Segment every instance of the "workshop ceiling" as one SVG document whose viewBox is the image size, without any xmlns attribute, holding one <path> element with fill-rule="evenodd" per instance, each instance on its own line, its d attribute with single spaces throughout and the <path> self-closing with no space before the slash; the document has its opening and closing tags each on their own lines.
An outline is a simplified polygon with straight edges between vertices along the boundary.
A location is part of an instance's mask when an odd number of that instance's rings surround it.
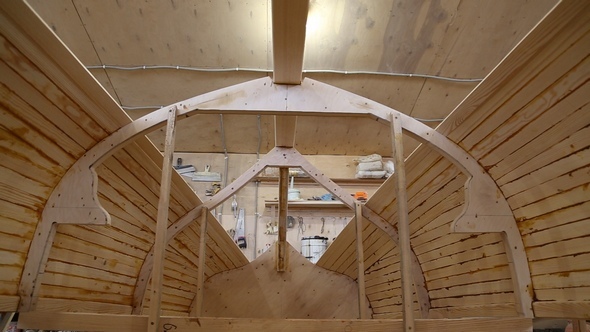
<svg viewBox="0 0 590 332">
<path fill-rule="evenodd" d="M 503 0 L 467 1 L 454 0 L 430 1 L 396 0 L 310 0 L 303 68 L 303 76 L 324 82 L 373 100 L 426 122 L 430 127 L 439 124 L 545 15 L 556 4 L 556 0 L 523 1 Z M 55 1 L 29 0 L 28 2 L 119 104 L 135 119 L 161 107 L 214 90 L 265 76 L 273 76 L 271 0 L 236 1 L 179 1 L 63 0 Z M 179 123 L 176 151 L 191 152 L 267 153 L 274 145 L 274 121 L 272 116 L 220 115 L 197 115 Z M 361 155 L 375 153 L 391 156 L 390 129 L 368 118 L 331 118 L 329 122 L 313 117 L 300 117 L 297 121 L 295 146 L 302 154 Z M 158 147 L 163 147 L 163 133 L 157 131 L 148 135 Z M 419 143 L 406 139 L 406 155 Z"/>
</svg>

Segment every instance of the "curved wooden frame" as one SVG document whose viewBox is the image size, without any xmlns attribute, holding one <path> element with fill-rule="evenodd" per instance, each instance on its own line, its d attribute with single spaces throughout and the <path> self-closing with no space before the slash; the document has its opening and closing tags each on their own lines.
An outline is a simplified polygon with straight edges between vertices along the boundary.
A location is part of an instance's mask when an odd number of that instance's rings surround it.
<svg viewBox="0 0 590 332">
<path fill-rule="evenodd" d="M 466 191 L 464 209 L 453 223 L 452 230 L 456 232 L 503 232 L 508 257 L 515 285 L 514 291 L 519 314 L 533 318 L 530 273 L 522 240 L 509 205 L 494 181 L 475 159 L 448 138 L 413 118 L 370 100 L 314 80 L 306 79 L 298 86 L 274 85 L 270 78 L 266 77 L 215 91 L 174 104 L 155 111 L 121 128 L 93 147 L 68 170 L 49 198 L 32 241 L 18 291 L 21 298 L 20 311 L 26 311 L 34 309 L 40 283 L 39 274 L 43 272 L 58 224 L 110 224 L 110 218 L 97 199 L 97 177 L 95 168 L 116 151 L 135 138 L 165 125 L 169 108 L 177 108 L 178 120 L 196 114 L 248 114 L 336 116 L 367 116 L 388 125 L 391 112 L 400 119 L 403 131 L 433 148 L 456 165 L 468 178 L 465 184 Z M 201 206 L 212 207 L 221 203 L 228 192 L 232 193 L 248 182 L 241 177 L 216 196 L 190 211 L 169 228 L 168 241 L 199 216 Z M 388 226 L 376 222 L 377 226 L 381 228 Z M 374 223 L 376 218 L 367 218 Z"/>
</svg>

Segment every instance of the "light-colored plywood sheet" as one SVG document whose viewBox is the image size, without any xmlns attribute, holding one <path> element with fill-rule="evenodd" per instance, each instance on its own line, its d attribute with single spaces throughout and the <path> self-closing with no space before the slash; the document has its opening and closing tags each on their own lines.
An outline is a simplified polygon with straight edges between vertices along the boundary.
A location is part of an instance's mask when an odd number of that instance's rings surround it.
<svg viewBox="0 0 590 332">
<path fill-rule="evenodd" d="M 288 245 L 289 255 L 285 272 L 276 272 L 275 267 L 275 248 L 270 249 L 250 264 L 238 269 L 225 272 L 208 279 L 205 285 L 203 316 L 230 317 L 267 318 L 303 318 L 307 319 L 328 318 L 356 318 L 358 313 L 357 286 L 355 281 L 347 277 L 321 268 L 311 263 Z M 366 310 L 370 310 L 367 303 Z"/>
</svg>

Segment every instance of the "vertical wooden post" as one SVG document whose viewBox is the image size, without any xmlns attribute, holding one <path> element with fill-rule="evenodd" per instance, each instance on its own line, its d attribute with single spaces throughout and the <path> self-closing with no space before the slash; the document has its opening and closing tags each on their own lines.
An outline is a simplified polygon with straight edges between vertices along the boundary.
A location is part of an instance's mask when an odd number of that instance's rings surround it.
<svg viewBox="0 0 590 332">
<path fill-rule="evenodd" d="M 6 331 L 13 318 L 15 314 L 15 312 L 5 312 L 1 314 L 0 327 L 0 331 Z"/>
<path fill-rule="evenodd" d="M 415 331 L 414 325 L 412 288 L 411 263 L 411 253 L 409 227 L 409 220 L 407 202 L 405 166 L 403 151 L 403 139 L 401 118 L 397 117 L 392 113 L 390 118 L 391 124 L 391 135 L 393 142 L 393 149 L 396 180 L 395 185 L 398 210 L 398 225 L 399 243 L 401 259 L 401 274 L 402 292 L 403 314 L 404 327 L 405 331 Z"/>
<path fill-rule="evenodd" d="M 204 294 L 204 281 L 205 273 L 204 273 L 206 261 L 206 250 L 207 230 L 208 216 L 209 210 L 205 205 L 202 209 L 201 220 L 200 237 L 198 257 L 197 291 L 195 297 L 194 305 L 191 311 L 191 316 L 202 317 L 203 304 Z"/>
<path fill-rule="evenodd" d="M 278 272 L 282 272 L 286 270 L 287 260 L 286 243 L 287 219 L 288 197 L 288 181 L 289 167 L 279 167 L 279 215 L 277 251 L 277 264 L 276 268 Z"/>
<path fill-rule="evenodd" d="M 152 285 L 151 289 L 149 317 L 148 332 L 157 332 L 159 328 L 162 288 L 163 271 L 167 237 L 166 236 L 168 221 L 168 216 L 173 158 L 175 134 L 176 128 L 175 124 L 176 120 L 176 106 L 168 110 L 168 115 L 161 181 L 160 186 L 160 193 L 157 216 L 157 223 L 153 255 L 154 255 L 154 260 L 152 272 Z"/>
<path fill-rule="evenodd" d="M 363 229 L 362 224 L 363 217 L 362 216 L 362 206 L 360 202 L 355 202 L 355 215 L 356 237 L 356 243 L 357 265 L 358 272 L 357 276 L 358 286 L 359 315 L 359 319 L 367 319 L 365 307 L 366 294 L 365 285 L 364 251 L 363 246 L 363 238 L 362 233 Z"/>
<path fill-rule="evenodd" d="M 573 319 L 572 322 L 572 328 L 573 332 L 588 332 L 589 330 L 587 327 L 587 325 L 586 320 L 582 319 Z"/>
</svg>

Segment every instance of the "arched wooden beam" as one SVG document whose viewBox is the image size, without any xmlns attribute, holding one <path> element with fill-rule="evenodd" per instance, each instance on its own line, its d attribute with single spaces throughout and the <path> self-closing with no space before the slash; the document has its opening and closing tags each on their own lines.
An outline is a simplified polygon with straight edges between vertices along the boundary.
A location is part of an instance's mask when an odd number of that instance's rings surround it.
<svg viewBox="0 0 590 332">
<path fill-rule="evenodd" d="M 435 149 L 452 162 L 467 175 L 464 211 L 454 220 L 452 231 L 475 232 L 501 232 L 505 234 L 507 253 L 517 284 L 515 291 L 518 313 L 532 318 L 532 297 L 529 291 L 531 284 L 528 263 L 524 252 L 515 252 L 524 247 L 510 208 L 496 184 L 475 159 L 457 145 L 438 132 L 410 117 L 378 103 L 351 93 L 311 79 L 304 79 L 301 85 L 290 86 L 273 84 L 270 78 L 266 77 L 215 91 L 174 104 L 151 113 L 120 129 L 93 147 L 67 172 L 51 195 L 38 227 L 44 231 L 35 233 L 19 289 L 21 297 L 21 311 L 30 310 L 35 291 L 39 282 L 38 274 L 43 271 L 51 245 L 51 236 L 54 223 L 78 223 L 82 220 L 89 224 L 108 224 L 109 216 L 96 199 L 97 183 L 94 168 L 118 149 L 135 138 L 163 125 L 169 108 L 177 107 L 178 120 L 196 114 L 228 114 L 342 116 L 361 116 L 370 117 L 385 124 L 389 124 L 389 114 L 394 113 L 400 118 L 404 132 Z M 83 219 L 69 218 L 69 214 L 63 213 L 64 209 L 68 211 L 86 211 L 77 215 Z"/>
</svg>

